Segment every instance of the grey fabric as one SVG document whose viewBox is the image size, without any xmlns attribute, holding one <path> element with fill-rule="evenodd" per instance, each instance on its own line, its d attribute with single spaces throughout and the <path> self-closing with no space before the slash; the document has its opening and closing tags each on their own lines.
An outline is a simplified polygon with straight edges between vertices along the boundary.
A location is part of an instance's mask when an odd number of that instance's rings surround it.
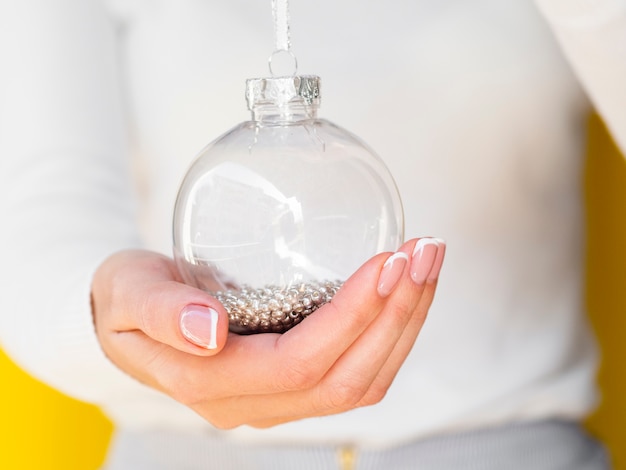
<svg viewBox="0 0 626 470">
<path fill-rule="evenodd" d="M 294 447 L 244 446 L 225 439 L 178 433 L 157 432 L 145 433 L 119 432 L 114 438 L 106 470 L 308 470 L 518 470 L 607 470 L 611 468 L 605 449 L 576 423 L 561 421 L 542 421 L 461 433 L 425 439 L 404 446 L 383 450 L 355 449 L 354 467 L 342 467 L 340 447 Z"/>
</svg>

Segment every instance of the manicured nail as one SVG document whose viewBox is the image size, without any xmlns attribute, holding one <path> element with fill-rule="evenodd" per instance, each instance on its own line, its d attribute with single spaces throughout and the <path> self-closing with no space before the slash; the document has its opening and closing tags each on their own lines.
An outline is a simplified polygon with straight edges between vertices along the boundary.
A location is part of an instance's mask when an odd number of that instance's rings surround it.
<svg viewBox="0 0 626 470">
<path fill-rule="evenodd" d="M 213 349 L 217 348 L 217 332 L 218 312 L 210 308 L 198 305 L 188 305 L 182 310 L 179 321 L 181 331 L 185 338 L 196 345 L 208 349 Z"/>
<path fill-rule="evenodd" d="M 386 297 L 391 293 L 398 283 L 408 261 L 408 255 L 403 252 L 396 252 L 389 257 L 384 264 L 380 274 L 377 291 L 381 297 Z"/>
<path fill-rule="evenodd" d="M 433 282 L 437 280 L 442 266 L 446 250 L 446 243 L 444 239 L 438 238 L 433 239 L 437 242 L 438 246 L 437 254 L 434 261 L 433 266 L 428 276 L 427 281 L 429 282 Z"/>
<path fill-rule="evenodd" d="M 427 281 L 434 265 L 438 250 L 438 242 L 432 238 L 421 238 L 416 244 L 412 255 L 412 259 L 410 269 L 410 274 L 412 279 L 416 284 L 421 285 Z"/>
</svg>

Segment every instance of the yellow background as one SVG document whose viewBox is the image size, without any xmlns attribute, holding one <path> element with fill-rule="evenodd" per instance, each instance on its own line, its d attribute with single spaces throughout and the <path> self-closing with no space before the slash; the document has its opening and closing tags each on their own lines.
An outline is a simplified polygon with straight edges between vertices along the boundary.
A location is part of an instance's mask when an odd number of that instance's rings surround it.
<svg viewBox="0 0 626 470">
<path fill-rule="evenodd" d="M 606 442 L 610 449 L 617 470 L 626 470 L 626 446 L 621 445 L 626 437 L 626 378 L 621 366 L 626 354 L 626 238 L 626 165 L 608 137 L 599 119 L 594 116 L 590 122 L 589 156 L 586 177 L 588 209 L 588 273 L 587 292 L 589 310 L 601 344 L 603 359 L 599 380 L 604 397 L 598 411 L 589 419 L 588 428 Z M 0 469 L 7 470 L 47 469 L 84 470 L 96 469 L 102 462 L 114 426 L 94 407 L 68 398 L 29 377 L 0 352 Z"/>
</svg>

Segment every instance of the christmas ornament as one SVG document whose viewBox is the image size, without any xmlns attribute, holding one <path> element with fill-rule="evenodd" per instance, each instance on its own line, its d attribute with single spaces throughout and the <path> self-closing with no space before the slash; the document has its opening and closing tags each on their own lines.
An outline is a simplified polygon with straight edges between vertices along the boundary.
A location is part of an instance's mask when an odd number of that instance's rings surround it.
<svg viewBox="0 0 626 470">
<path fill-rule="evenodd" d="M 272 64 L 279 55 L 293 58 L 294 75 L 251 79 L 246 81 L 246 98 L 252 117 L 219 137 L 202 150 L 189 170 L 180 188 L 174 211 L 174 257 L 185 282 L 208 292 L 220 301 L 228 311 L 231 331 L 243 334 L 286 331 L 331 300 L 343 282 L 364 262 L 376 253 L 397 250 L 403 239 L 403 216 L 400 198 L 392 177 L 380 158 L 356 136 L 317 115 L 321 99 L 320 80 L 317 76 L 295 75 L 295 57 L 290 50 L 286 4 L 274 2 L 274 19 L 284 27 L 277 27 L 277 47 L 270 59 L 270 71 L 274 71 Z"/>
</svg>

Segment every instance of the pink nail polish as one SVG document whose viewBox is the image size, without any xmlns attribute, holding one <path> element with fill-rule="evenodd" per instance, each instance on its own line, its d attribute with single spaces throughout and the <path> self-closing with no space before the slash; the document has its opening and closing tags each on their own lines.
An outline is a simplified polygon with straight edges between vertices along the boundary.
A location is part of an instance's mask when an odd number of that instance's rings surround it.
<svg viewBox="0 0 626 470">
<path fill-rule="evenodd" d="M 408 255 L 403 252 L 396 252 L 389 257 L 384 264 L 380 274 L 377 291 L 381 297 L 386 297 L 391 293 L 398 283 L 408 261 Z"/>
<path fill-rule="evenodd" d="M 438 253 L 438 244 L 436 240 L 432 238 L 421 238 L 416 244 L 413 252 L 410 270 L 411 278 L 416 284 L 421 285 L 426 282 L 433 267 Z"/>
<path fill-rule="evenodd" d="M 446 250 L 446 241 L 440 238 L 435 238 L 436 243 L 437 241 L 438 247 L 437 254 L 430 273 L 428 274 L 427 282 L 433 282 L 437 280 L 442 266 Z"/>
<path fill-rule="evenodd" d="M 213 349 L 217 348 L 217 331 L 218 313 L 213 309 L 198 305 L 188 305 L 182 310 L 179 321 L 180 329 L 184 337 L 195 345 L 208 349 Z"/>
</svg>

